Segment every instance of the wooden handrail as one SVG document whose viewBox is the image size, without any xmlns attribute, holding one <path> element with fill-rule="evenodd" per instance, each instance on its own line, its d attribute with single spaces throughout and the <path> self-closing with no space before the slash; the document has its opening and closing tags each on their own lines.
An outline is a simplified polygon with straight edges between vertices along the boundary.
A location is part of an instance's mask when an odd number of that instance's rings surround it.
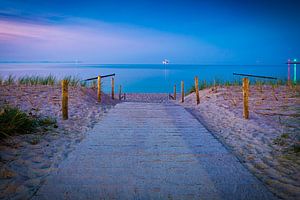
<svg viewBox="0 0 300 200">
<path fill-rule="evenodd" d="M 102 78 L 110 77 L 111 76 L 115 76 L 115 73 L 112 74 L 100 76 Z M 98 77 L 93 77 L 95 78 L 91 78 L 83 80 L 83 81 L 87 81 L 94 80 L 98 79 Z"/>
<path fill-rule="evenodd" d="M 245 76 L 250 77 L 255 77 L 259 78 L 272 79 L 277 80 L 277 78 L 273 77 L 265 76 L 261 76 L 255 75 L 245 74 L 233 73 L 233 75 Z"/>
</svg>

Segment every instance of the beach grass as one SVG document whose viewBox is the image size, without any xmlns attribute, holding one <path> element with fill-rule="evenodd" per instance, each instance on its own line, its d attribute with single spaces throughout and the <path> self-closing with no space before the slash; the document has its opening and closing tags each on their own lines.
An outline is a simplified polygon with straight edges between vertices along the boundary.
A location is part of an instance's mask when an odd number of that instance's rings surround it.
<svg viewBox="0 0 300 200">
<path fill-rule="evenodd" d="M 9 107 L 10 106 L 5 106 L 0 109 L 0 138 L 2 139 L 13 135 L 20 134 L 27 134 L 33 132 L 35 129 L 37 124 L 37 120 L 31 117 L 17 108 Z"/>
<path fill-rule="evenodd" d="M 34 75 L 28 76 L 22 76 L 17 78 L 13 75 L 10 75 L 5 78 L 0 75 L 0 85 L 49 85 L 53 86 L 56 85 L 60 85 L 62 80 L 67 80 L 70 86 L 74 86 L 75 87 L 79 86 L 84 87 L 91 87 L 96 88 L 98 82 L 95 80 L 88 82 L 82 80 L 77 76 L 65 76 L 64 78 L 60 79 L 50 74 L 51 75 L 43 76 Z M 216 77 L 213 81 L 199 80 L 199 90 L 201 90 L 217 86 L 242 86 L 242 79 L 224 80 L 217 78 Z M 270 80 L 258 79 L 250 78 L 250 85 L 255 85 L 258 89 L 265 85 L 272 85 L 272 87 L 277 87 L 281 85 L 287 85 L 294 86 L 300 84 L 300 80 L 295 83 L 291 81 L 289 84 L 287 80 L 280 79 L 274 80 Z M 186 95 L 191 94 L 189 93 L 195 92 L 195 88 L 193 84 L 191 87 L 187 89 Z"/>
<path fill-rule="evenodd" d="M 79 86 L 80 85 L 80 81 L 79 77 L 75 76 L 66 76 L 62 79 L 65 80 L 67 80 L 68 84 L 72 86 Z"/>
<path fill-rule="evenodd" d="M 15 107 L 11 107 L 11 106 L 6 105 L 0 108 L 0 139 L 2 139 L 15 135 L 28 134 L 36 132 L 36 131 L 39 127 L 43 127 L 45 129 L 50 126 L 54 127 L 55 128 L 57 127 L 56 123 L 57 123 L 56 119 L 49 117 L 36 117 L 29 115 L 26 113 Z"/>
<path fill-rule="evenodd" d="M 185 95 L 187 95 L 195 92 L 196 90 L 194 85 L 192 85 L 187 91 Z"/>
<path fill-rule="evenodd" d="M 217 79 L 212 80 L 214 81 L 207 81 L 204 79 L 205 80 L 200 80 L 199 86 L 199 90 L 203 90 L 207 88 L 210 88 L 218 86 L 228 86 L 226 87 L 233 86 L 242 86 L 242 79 L 235 79 L 231 81 L 227 80 Z M 254 79 L 250 79 L 250 85 L 253 85 L 257 87 L 259 91 L 263 89 L 261 88 L 265 85 L 271 85 L 272 87 L 273 88 L 285 85 L 297 86 L 300 85 L 300 81 L 295 82 L 297 83 L 291 82 L 290 83 L 286 80 L 280 79 L 274 80 L 270 80 Z M 195 86 L 193 85 L 188 88 L 186 93 L 185 95 L 191 94 L 191 93 L 195 92 Z"/>
<path fill-rule="evenodd" d="M 17 82 L 18 84 L 27 85 L 55 85 L 57 82 L 55 77 L 51 75 L 49 75 L 45 77 L 37 76 L 29 76 L 19 77 Z"/>
<path fill-rule="evenodd" d="M 6 78 L 0 77 L 0 84 L 3 85 L 12 85 L 16 84 L 21 85 L 49 85 L 53 86 L 54 85 L 60 85 L 62 80 L 67 80 L 70 86 L 80 86 L 84 87 L 88 86 L 88 84 L 80 79 L 78 76 L 66 76 L 62 79 L 59 79 L 54 76 L 50 74 L 51 75 L 45 76 L 39 76 L 35 75 L 27 76 L 23 76 L 16 78 L 15 76 L 11 75 L 10 75 Z"/>
<path fill-rule="evenodd" d="M 5 84 L 9 85 L 14 84 L 15 80 L 15 76 L 11 75 L 9 75 L 7 79 L 4 80 L 4 84 Z"/>
</svg>

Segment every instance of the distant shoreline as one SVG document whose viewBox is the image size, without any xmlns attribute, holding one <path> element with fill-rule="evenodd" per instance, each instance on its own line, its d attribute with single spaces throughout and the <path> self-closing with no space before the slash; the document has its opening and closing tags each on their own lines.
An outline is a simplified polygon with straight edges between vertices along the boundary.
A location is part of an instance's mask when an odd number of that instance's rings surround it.
<svg viewBox="0 0 300 200">
<path fill-rule="evenodd" d="M 126 65 L 159 65 L 163 66 L 165 65 L 159 62 L 157 63 L 104 63 L 77 61 L 0 61 L 0 64 L 75 64 L 94 65 L 121 65 L 119 66 Z M 188 65 L 195 66 L 193 65 L 200 66 L 248 66 L 270 66 L 287 65 L 286 61 L 281 63 L 268 63 L 264 64 L 260 63 L 246 64 L 227 63 L 221 64 L 223 63 L 195 63 L 170 63 L 166 65 L 169 65 L 175 66 L 180 65 Z"/>
</svg>

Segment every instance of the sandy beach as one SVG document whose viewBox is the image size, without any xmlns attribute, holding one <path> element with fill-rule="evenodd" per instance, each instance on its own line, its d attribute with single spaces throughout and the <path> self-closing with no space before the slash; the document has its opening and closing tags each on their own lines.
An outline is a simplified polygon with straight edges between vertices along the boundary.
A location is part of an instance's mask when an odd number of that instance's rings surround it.
<svg viewBox="0 0 300 200">
<path fill-rule="evenodd" d="M 168 94 L 152 94 L 142 93 L 136 94 L 132 93 L 126 94 L 126 102 L 176 103 L 183 106 L 198 119 L 219 140 L 238 157 L 241 162 L 267 186 L 274 194 L 284 199 L 298 199 L 300 194 L 299 175 L 300 166 L 299 153 L 299 104 L 299 87 L 275 86 L 250 86 L 250 120 L 243 119 L 242 110 L 242 97 L 241 86 L 219 86 L 215 88 L 200 90 L 200 104 L 196 106 L 195 94 L 193 93 L 185 97 L 185 103 L 169 100 Z M 102 104 L 97 103 L 96 90 L 91 88 L 75 87 L 69 87 L 69 120 L 61 120 L 61 86 L 17 86 L 0 86 L 0 105 L 9 103 L 32 115 L 54 117 L 57 121 L 57 127 L 53 127 L 34 134 L 20 135 L 7 139 L 1 146 L 1 181 L 0 185 L 2 192 L 0 198 L 29 199 L 38 190 L 46 176 L 57 168 L 59 164 L 85 136 L 85 132 L 91 129 L 95 123 L 101 121 L 101 117 L 111 108 L 120 101 L 116 100 L 112 101 L 110 95 L 102 94 Z"/>
<path fill-rule="evenodd" d="M 200 91 L 200 104 L 196 106 L 196 98 L 194 93 L 187 96 L 184 103 L 180 103 L 195 116 L 224 144 L 239 158 L 241 162 L 263 182 L 276 195 L 284 199 L 299 199 L 300 195 L 300 154 L 299 150 L 300 144 L 300 110 L 299 85 L 293 87 L 283 86 L 257 85 L 250 87 L 250 96 L 249 100 L 250 112 L 250 116 L 249 120 L 243 119 L 243 110 L 242 91 L 241 86 L 221 86 Z"/>
<path fill-rule="evenodd" d="M 110 95 L 102 94 L 102 103 L 97 103 L 96 89 L 79 87 L 69 87 L 69 120 L 62 120 L 61 113 L 61 86 L 56 86 L 38 85 L 34 86 L 16 85 L 10 85 L 6 86 L 2 85 L 0 88 L 0 105 L 8 104 L 17 107 L 33 116 L 46 117 L 54 118 L 57 122 L 55 126 L 40 130 L 37 133 L 13 136 L 1 142 L 0 149 L 0 174 L 1 178 L 0 187 L 1 191 L 0 195 L 0 199 L 5 199 L 9 198 L 16 199 L 29 199 L 37 190 L 47 175 L 52 171 L 56 169 L 61 160 L 63 160 L 74 147 L 78 143 L 85 137 L 84 133 L 92 128 L 94 124 L 100 120 L 102 115 L 118 102 L 118 100 L 112 101 Z"/>
</svg>

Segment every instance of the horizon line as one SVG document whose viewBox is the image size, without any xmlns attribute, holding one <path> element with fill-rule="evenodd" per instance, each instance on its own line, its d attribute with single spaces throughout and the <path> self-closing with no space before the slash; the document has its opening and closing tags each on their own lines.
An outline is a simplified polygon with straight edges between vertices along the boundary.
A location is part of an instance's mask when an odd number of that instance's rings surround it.
<svg viewBox="0 0 300 200">
<path fill-rule="evenodd" d="M 78 64 L 97 65 L 165 65 L 165 64 L 161 63 L 103 63 L 93 62 L 75 61 L 0 61 L 0 64 L 23 64 L 27 63 L 40 64 L 48 64 L 46 63 L 53 64 L 60 64 L 58 63 L 65 64 Z M 253 65 L 279 65 L 288 64 L 285 62 L 281 62 L 283 63 L 254 63 L 250 64 L 230 63 L 223 63 L 225 64 L 219 63 L 172 63 L 166 64 L 166 65 L 227 65 L 248 65 L 246 66 Z"/>
</svg>

